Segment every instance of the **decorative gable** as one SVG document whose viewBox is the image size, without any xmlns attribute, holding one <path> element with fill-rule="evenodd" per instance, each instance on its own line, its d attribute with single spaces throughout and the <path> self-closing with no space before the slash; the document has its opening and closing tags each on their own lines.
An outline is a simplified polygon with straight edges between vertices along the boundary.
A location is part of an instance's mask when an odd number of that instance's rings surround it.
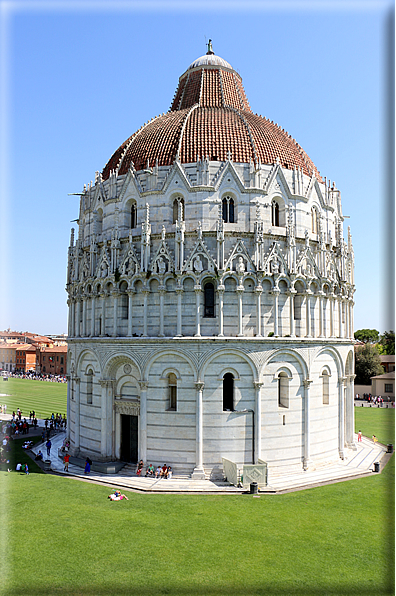
<svg viewBox="0 0 396 596">
<path fill-rule="evenodd" d="M 241 239 L 239 239 L 233 248 L 226 262 L 224 269 L 227 270 L 227 269 L 235 271 L 239 274 L 243 274 L 245 271 L 249 272 L 257 270 L 254 263 L 246 249 L 245 245 Z"/>
</svg>

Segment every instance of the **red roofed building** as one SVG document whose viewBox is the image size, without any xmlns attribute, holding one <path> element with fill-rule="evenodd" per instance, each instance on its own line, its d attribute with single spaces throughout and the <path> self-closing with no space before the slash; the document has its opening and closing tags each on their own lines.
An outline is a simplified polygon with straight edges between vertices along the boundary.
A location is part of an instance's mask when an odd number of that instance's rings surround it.
<svg viewBox="0 0 396 596">
<path fill-rule="evenodd" d="M 36 372 L 38 373 L 56 375 L 66 375 L 67 351 L 67 346 L 56 346 L 51 343 L 51 347 L 44 347 L 36 348 Z"/>
</svg>

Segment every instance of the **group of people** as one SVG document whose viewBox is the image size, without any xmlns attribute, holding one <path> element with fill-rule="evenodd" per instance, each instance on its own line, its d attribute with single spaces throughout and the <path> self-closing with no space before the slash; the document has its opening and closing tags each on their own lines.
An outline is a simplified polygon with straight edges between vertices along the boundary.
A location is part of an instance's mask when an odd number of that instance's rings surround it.
<svg viewBox="0 0 396 596">
<path fill-rule="evenodd" d="M 155 470 L 153 464 L 149 464 L 146 470 L 145 477 L 150 477 L 170 479 L 172 476 L 172 467 L 165 464 L 161 467 L 159 464 Z M 140 460 L 137 469 L 136 474 L 141 477 L 144 466 L 143 460 Z"/>
<path fill-rule="evenodd" d="M 46 430 L 49 426 L 50 430 L 57 430 L 64 428 L 66 429 L 67 424 L 66 415 L 66 413 L 62 418 L 62 414 L 60 414 L 56 413 L 56 416 L 53 412 L 50 417 L 50 418 L 47 417 L 44 422 Z"/>
<path fill-rule="evenodd" d="M 26 379 L 33 380 L 45 381 L 65 383 L 67 382 L 66 376 L 62 375 L 42 374 L 33 372 L 21 373 L 14 372 L 9 374 L 10 377 Z"/>
<path fill-rule="evenodd" d="M 370 393 L 364 393 L 361 395 L 357 393 L 355 396 L 356 401 L 357 400 L 361 400 L 369 402 L 368 403 L 382 407 L 383 403 L 384 403 L 384 399 L 381 395 L 377 396 L 378 395 L 374 396 Z M 396 406 L 395 405 L 394 401 L 392 401 L 392 407 Z M 389 401 L 389 398 L 386 398 L 385 401 Z"/>
</svg>

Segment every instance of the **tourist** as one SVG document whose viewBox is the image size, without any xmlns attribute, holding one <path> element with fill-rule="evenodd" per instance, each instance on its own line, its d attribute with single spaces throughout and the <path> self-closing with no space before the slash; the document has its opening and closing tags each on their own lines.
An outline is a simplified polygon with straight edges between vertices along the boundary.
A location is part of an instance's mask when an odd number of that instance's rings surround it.
<svg viewBox="0 0 396 596">
<path fill-rule="evenodd" d="M 138 477 L 139 475 L 140 477 L 143 468 L 144 466 L 143 460 L 140 460 L 139 464 L 138 465 L 136 473 Z"/>
<path fill-rule="evenodd" d="M 149 476 L 153 476 L 154 474 L 154 468 L 153 464 L 150 464 L 147 469 L 146 472 L 145 477 Z"/>
<path fill-rule="evenodd" d="M 51 448 L 52 445 L 50 440 L 48 437 L 48 440 L 46 444 L 47 451 L 47 455 L 49 458 L 50 454 Z"/>
<path fill-rule="evenodd" d="M 159 465 L 156 470 L 155 475 L 156 478 L 159 478 L 161 474 L 161 466 Z"/>
<path fill-rule="evenodd" d="M 161 469 L 160 476 L 161 477 L 166 477 L 167 467 L 167 466 L 165 463 Z"/>
<path fill-rule="evenodd" d="M 87 457 L 86 459 L 84 473 L 88 475 L 90 472 L 90 468 L 92 461 Z"/>
<path fill-rule="evenodd" d="M 38 461 L 42 461 L 43 459 L 43 455 L 40 449 L 39 451 L 35 457 L 35 460 Z"/>
<path fill-rule="evenodd" d="M 361 442 L 362 440 L 362 434 L 360 430 L 358 432 L 358 442 Z"/>
<path fill-rule="evenodd" d="M 378 440 L 374 434 L 372 437 L 372 439 L 374 443 L 374 446 L 377 441 L 378 443 Z"/>
<path fill-rule="evenodd" d="M 64 465 L 64 471 L 68 472 L 68 471 L 70 456 L 68 453 L 66 453 L 63 459 Z"/>
<path fill-rule="evenodd" d="M 171 466 L 168 466 L 168 467 L 165 474 L 165 478 L 167 479 L 171 479 L 172 475 L 172 470 Z"/>
<path fill-rule="evenodd" d="M 22 465 L 21 463 L 17 463 L 16 468 L 16 470 L 17 472 L 21 471 Z"/>
<path fill-rule="evenodd" d="M 29 475 L 29 470 L 28 465 L 29 464 L 25 463 L 25 467 L 24 470 L 26 475 Z"/>
</svg>

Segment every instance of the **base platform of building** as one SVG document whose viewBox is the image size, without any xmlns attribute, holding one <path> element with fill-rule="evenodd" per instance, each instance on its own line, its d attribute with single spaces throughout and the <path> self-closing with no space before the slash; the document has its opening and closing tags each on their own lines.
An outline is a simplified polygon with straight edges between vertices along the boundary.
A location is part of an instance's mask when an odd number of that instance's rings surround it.
<svg viewBox="0 0 396 596">
<path fill-rule="evenodd" d="M 170 479 L 157 479 L 141 477 L 128 473 L 123 469 L 114 474 L 105 474 L 92 470 L 89 475 L 85 475 L 83 468 L 69 462 L 69 472 L 64 472 L 64 466 L 62 458 L 58 456 L 58 452 L 66 435 L 62 432 L 52 438 L 52 451 L 50 471 L 59 474 L 109 486 L 141 492 L 154 493 L 223 494 L 242 494 L 247 492 L 224 481 L 202 480 L 195 480 L 188 476 L 175 476 Z M 381 470 L 390 457 L 385 446 L 364 437 L 362 441 L 358 443 L 356 434 L 355 438 L 357 450 L 345 450 L 345 459 L 335 464 L 311 470 L 273 475 L 269 473 L 268 486 L 259 489 L 259 494 L 275 494 L 310 488 L 374 474 L 374 463 L 379 462 Z M 43 443 L 37 443 L 33 450 L 34 454 L 44 447 Z"/>
</svg>

